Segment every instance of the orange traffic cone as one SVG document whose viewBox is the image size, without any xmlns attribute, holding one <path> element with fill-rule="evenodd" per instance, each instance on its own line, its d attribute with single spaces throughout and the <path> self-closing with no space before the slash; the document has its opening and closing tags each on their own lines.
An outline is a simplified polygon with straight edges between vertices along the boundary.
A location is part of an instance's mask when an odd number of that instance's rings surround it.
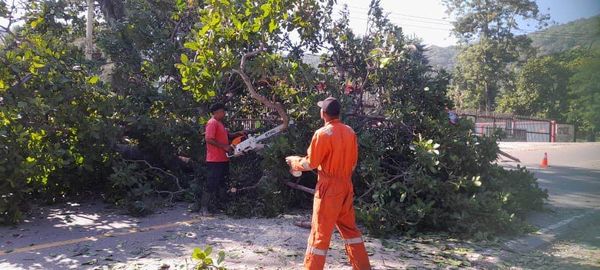
<svg viewBox="0 0 600 270">
<path fill-rule="evenodd" d="M 548 168 L 548 160 L 547 153 L 544 153 L 544 157 L 540 165 L 540 168 Z"/>
</svg>

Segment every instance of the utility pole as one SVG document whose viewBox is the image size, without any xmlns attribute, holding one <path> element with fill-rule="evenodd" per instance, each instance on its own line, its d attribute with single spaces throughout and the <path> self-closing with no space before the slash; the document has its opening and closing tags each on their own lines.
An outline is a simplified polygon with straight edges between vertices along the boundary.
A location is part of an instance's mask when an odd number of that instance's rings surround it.
<svg viewBox="0 0 600 270">
<path fill-rule="evenodd" d="M 94 0 L 87 0 L 87 16 L 86 29 L 85 50 L 85 56 L 87 60 L 91 60 L 92 59 L 93 51 L 93 34 L 94 12 Z"/>
</svg>

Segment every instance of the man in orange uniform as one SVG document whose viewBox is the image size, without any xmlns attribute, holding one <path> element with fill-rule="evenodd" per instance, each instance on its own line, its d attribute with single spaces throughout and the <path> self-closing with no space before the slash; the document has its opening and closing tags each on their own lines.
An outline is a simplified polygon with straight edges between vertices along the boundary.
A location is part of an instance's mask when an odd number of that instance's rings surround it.
<svg viewBox="0 0 600 270">
<path fill-rule="evenodd" d="M 346 251 L 353 269 L 360 270 L 371 269 L 369 259 L 359 230 L 356 225 L 353 204 L 353 186 L 351 178 L 358 159 L 358 149 L 357 138 L 352 128 L 342 123 L 339 118 L 341 105 L 335 98 L 330 97 L 318 103 L 321 108 L 321 117 L 326 124 L 314 133 L 311 143 L 307 151 L 307 157 L 292 156 L 285 158 L 293 171 L 307 171 L 318 169 L 318 181 L 314 198 L 311 230 L 304 262 L 305 269 L 323 269 L 327 252 L 334 227 L 336 227 L 344 240 Z"/>
</svg>

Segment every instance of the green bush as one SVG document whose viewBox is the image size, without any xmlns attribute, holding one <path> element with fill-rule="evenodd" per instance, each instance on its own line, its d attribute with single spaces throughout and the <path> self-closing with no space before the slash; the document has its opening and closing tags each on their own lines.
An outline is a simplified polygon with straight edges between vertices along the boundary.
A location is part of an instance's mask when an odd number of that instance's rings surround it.
<svg viewBox="0 0 600 270">
<path fill-rule="evenodd" d="M 531 173 L 522 168 L 515 170 L 507 170 L 493 163 L 497 156 L 497 148 L 495 138 L 477 137 L 471 133 L 472 127 L 468 120 L 463 120 L 456 126 L 448 124 L 445 118 L 436 123 L 432 122 L 409 145 L 399 143 L 389 145 L 384 153 L 361 155 L 363 158 L 357 172 L 359 181 L 369 181 L 368 185 L 357 190 L 360 218 L 372 233 L 379 235 L 400 231 L 412 232 L 427 230 L 442 230 L 465 235 L 483 237 L 500 233 L 520 233 L 530 228 L 522 221 L 523 216 L 530 211 L 541 209 L 547 193 L 539 188 L 535 179 Z M 361 136 L 361 144 L 372 145 L 378 141 L 372 136 Z M 405 164 L 396 162 L 395 166 L 386 163 L 400 159 L 389 157 L 398 154 L 408 160 Z M 424 134 L 430 134 L 428 138 Z"/>
</svg>

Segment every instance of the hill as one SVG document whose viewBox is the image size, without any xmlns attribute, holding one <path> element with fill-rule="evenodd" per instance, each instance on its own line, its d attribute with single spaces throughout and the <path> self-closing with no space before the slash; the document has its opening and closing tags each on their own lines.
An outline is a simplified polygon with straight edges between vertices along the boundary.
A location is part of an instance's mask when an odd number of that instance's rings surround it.
<svg viewBox="0 0 600 270">
<path fill-rule="evenodd" d="M 535 32 L 528 35 L 533 41 L 532 45 L 537 48 L 538 48 L 539 54 L 543 55 L 555 53 L 579 47 L 583 47 L 600 46 L 600 15 L 585 19 L 580 19 L 575 21 L 560 25 L 553 26 L 541 31 Z"/>
<path fill-rule="evenodd" d="M 528 34 L 532 41 L 532 45 L 538 49 L 539 55 L 543 55 L 555 53 L 579 47 L 592 47 L 600 46 L 600 15 L 589 18 L 581 19 L 564 24 L 552 26 L 542 30 Z M 430 61 L 431 65 L 437 68 L 443 68 L 450 70 L 454 67 L 456 55 L 460 52 L 458 46 L 442 47 L 431 45 L 426 53 Z"/>
</svg>

